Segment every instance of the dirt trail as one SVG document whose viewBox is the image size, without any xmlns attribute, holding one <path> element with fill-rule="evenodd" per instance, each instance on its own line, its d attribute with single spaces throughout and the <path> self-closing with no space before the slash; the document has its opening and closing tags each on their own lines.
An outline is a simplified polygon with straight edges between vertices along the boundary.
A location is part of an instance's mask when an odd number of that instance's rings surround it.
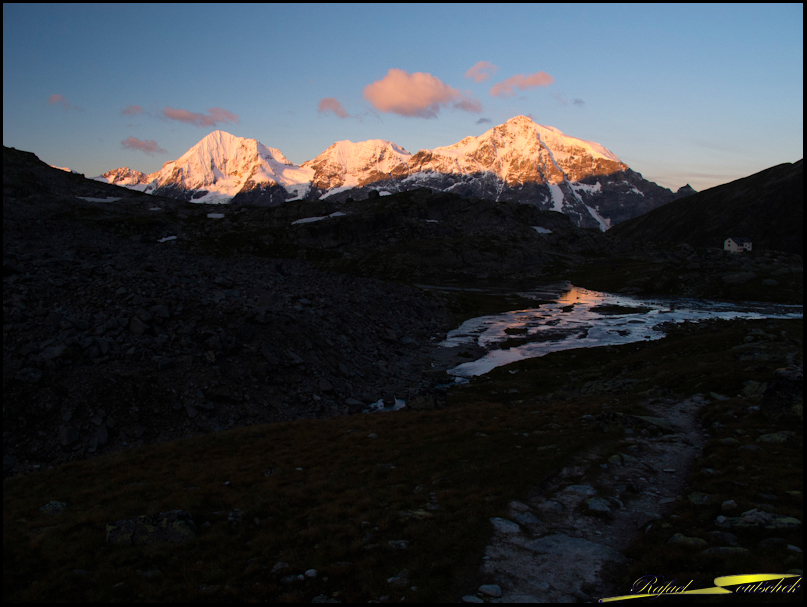
<svg viewBox="0 0 807 607">
<path fill-rule="evenodd" d="M 588 601 L 627 593 L 630 589 L 615 587 L 616 571 L 629 562 L 622 552 L 677 499 L 684 499 L 685 482 L 693 461 L 702 451 L 705 439 L 697 413 L 706 401 L 699 395 L 689 399 L 674 401 L 670 399 L 647 404 L 657 418 L 642 418 L 643 430 L 628 428 L 619 453 L 587 452 L 562 470 L 548 485 L 531 491 L 528 503 L 510 502 L 511 520 L 492 519 L 495 530 L 492 542 L 486 550 L 481 572 L 501 588 L 501 597 L 495 587 L 486 599 L 492 602 L 569 602 Z M 663 436 L 652 437 L 654 427 L 665 431 Z"/>
</svg>

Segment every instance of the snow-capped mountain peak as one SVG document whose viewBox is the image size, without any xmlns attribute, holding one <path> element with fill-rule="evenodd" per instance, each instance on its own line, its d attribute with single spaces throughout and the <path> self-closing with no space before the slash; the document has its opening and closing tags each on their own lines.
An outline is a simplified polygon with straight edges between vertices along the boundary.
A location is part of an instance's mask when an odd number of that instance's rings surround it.
<svg viewBox="0 0 807 607">
<path fill-rule="evenodd" d="M 366 184 L 407 174 L 407 162 L 412 155 L 402 147 L 389 141 L 378 139 L 374 139 L 356 143 L 346 140 L 336 142 L 315 158 L 306 162 L 301 166 L 315 170 L 312 187 L 322 190 L 330 190 L 330 194 L 349 188 L 362 186 Z"/>
<path fill-rule="evenodd" d="M 225 203 L 241 192 L 247 192 L 258 188 L 280 186 L 290 195 L 302 195 L 306 192 L 314 171 L 292 164 L 278 149 L 265 146 L 256 140 L 238 137 L 224 131 L 217 130 L 206 136 L 176 160 L 165 163 L 161 169 L 134 182 L 136 176 L 123 173 L 124 168 L 102 175 L 108 182 L 129 187 L 148 182 L 144 189 L 154 193 L 182 197 L 187 196 L 197 202 Z"/>
<path fill-rule="evenodd" d="M 417 170 L 437 170 L 444 172 L 477 173 L 492 172 L 500 179 L 511 185 L 528 181 L 556 184 L 568 181 L 577 181 L 586 176 L 616 172 L 626 167 L 617 156 L 599 144 L 566 135 L 556 128 L 537 124 L 525 116 L 517 116 L 487 131 L 478 137 L 467 137 L 455 144 L 430 150 L 428 162 L 421 163 Z"/>
</svg>

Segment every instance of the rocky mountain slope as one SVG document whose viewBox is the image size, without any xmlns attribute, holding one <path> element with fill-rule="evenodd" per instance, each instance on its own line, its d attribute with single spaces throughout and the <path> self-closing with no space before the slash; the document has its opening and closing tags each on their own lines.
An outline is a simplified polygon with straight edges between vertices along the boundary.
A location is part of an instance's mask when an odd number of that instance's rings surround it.
<svg viewBox="0 0 807 607">
<path fill-rule="evenodd" d="M 792 164 L 788 163 L 775 166 L 750 176 L 689 196 L 619 225 L 613 231 L 613 235 L 638 241 L 687 243 L 692 246 L 722 248 L 725 239 L 732 236 L 752 238 L 754 250 L 776 250 L 803 255 L 803 159 Z"/>
<path fill-rule="evenodd" d="M 563 256 L 610 247 L 607 235 L 575 227 L 566 216 L 527 205 L 474 199 L 422 190 L 338 205 L 330 200 L 296 201 L 273 207 L 217 207 L 226 213 L 210 214 L 211 207 L 103 183 L 50 167 L 30 153 L 4 148 L 4 453 L 15 471 L 185 436 L 256 423 L 338 415 L 365 410 L 378 401 L 434 404 L 433 386 L 446 378 L 444 370 L 430 366 L 432 347 L 450 327 L 451 314 L 426 290 L 387 281 L 444 280 L 467 281 L 535 278 L 559 254 Z"/>
<path fill-rule="evenodd" d="M 429 340 L 447 328 L 448 316 L 430 297 L 415 288 L 323 270 L 304 260 L 264 258 L 248 254 L 222 256 L 191 243 L 217 225 L 204 207 L 101 183 L 48 167 L 32 154 L 4 148 L 3 334 L 4 452 L 21 468 L 86 457 L 91 454 L 252 423 L 335 415 L 364 409 L 380 399 L 410 398 L 431 381 L 425 377 Z"/>
<path fill-rule="evenodd" d="M 165 164 L 159 172 L 144 176 L 123 168 L 103 174 L 98 180 L 194 202 L 226 202 L 259 206 L 275 206 L 289 199 L 329 199 L 339 202 L 366 199 L 371 191 L 391 193 L 425 187 L 466 197 L 516 201 L 567 214 L 576 225 L 604 230 L 628 218 L 637 216 L 693 191 L 687 185 L 676 193 L 644 179 L 600 144 L 571 137 L 554 128 L 536 124 L 526 116 L 517 116 L 477 137 L 467 137 L 452 145 L 411 154 L 399 145 L 381 139 L 356 143 L 341 140 L 301 166 L 292 165 L 278 150 L 219 131 L 210 134 L 179 159 Z"/>
</svg>

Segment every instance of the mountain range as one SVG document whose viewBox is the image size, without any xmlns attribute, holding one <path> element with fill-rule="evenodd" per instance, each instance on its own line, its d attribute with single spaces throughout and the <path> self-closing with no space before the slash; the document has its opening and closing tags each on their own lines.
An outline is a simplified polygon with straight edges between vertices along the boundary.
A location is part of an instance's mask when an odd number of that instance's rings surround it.
<svg viewBox="0 0 807 607">
<path fill-rule="evenodd" d="M 522 202 L 568 215 L 577 226 L 603 230 L 694 192 L 688 184 L 675 193 L 643 178 L 604 146 L 566 135 L 554 127 L 540 125 L 525 116 L 517 116 L 477 137 L 469 136 L 454 144 L 412 154 L 393 142 L 377 139 L 354 143 L 348 140 L 336 142 L 314 159 L 295 166 L 277 149 L 221 131 L 211 133 L 176 160 L 165 163 L 158 172 L 147 174 L 124 167 L 107 172 L 94 179 L 137 190 L 194 202 L 276 206 L 288 200 L 314 200 L 326 198 L 335 202 L 364 199 L 374 190 L 382 195 L 423 187 L 470 197 Z"/>
</svg>

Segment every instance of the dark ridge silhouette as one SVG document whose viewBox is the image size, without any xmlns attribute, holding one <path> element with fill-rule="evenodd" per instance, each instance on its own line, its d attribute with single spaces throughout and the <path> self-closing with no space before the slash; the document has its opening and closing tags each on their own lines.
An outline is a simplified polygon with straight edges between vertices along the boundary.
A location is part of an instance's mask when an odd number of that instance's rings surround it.
<svg viewBox="0 0 807 607">
<path fill-rule="evenodd" d="M 609 232 L 619 237 L 650 242 L 676 242 L 698 247 L 722 247 L 726 238 L 734 236 L 745 237 L 752 239 L 754 250 L 776 250 L 803 255 L 803 159 L 793 163 L 783 163 L 747 177 L 682 198 L 613 227 Z"/>
</svg>

